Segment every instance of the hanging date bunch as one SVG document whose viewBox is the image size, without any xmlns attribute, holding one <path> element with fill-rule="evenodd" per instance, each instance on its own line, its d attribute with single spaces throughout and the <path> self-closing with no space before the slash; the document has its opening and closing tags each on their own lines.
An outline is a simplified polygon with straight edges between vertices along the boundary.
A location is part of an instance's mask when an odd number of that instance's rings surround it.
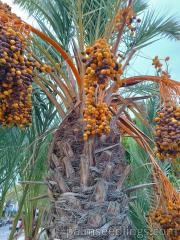
<svg viewBox="0 0 180 240">
<path fill-rule="evenodd" d="M 156 211 L 152 212 L 149 216 L 149 221 L 152 222 L 153 222 L 160 226 L 168 240 L 179 240 L 180 238 L 180 227 L 179 229 L 180 223 L 180 204 L 177 202 L 175 202 L 169 201 L 166 209 L 162 208 L 158 208 Z"/>
<path fill-rule="evenodd" d="M 157 156 L 161 161 L 168 159 L 172 160 L 176 160 L 180 155 L 180 108 L 178 105 L 178 101 L 179 91 L 178 87 L 170 88 L 168 86 L 168 81 L 170 77 L 170 76 L 167 71 L 163 71 L 161 66 L 163 66 L 158 57 L 157 56 L 153 59 L 153 63 L 152 63 L 155 67 L 157 71 L 161 76 L 162 80 L 160 83 L 160 92 L 162 103 L 162 107 L 160 111 L 158 112 L 156 117 L 154 120 L 156 123 L 155 134 L 156 150 Z M 165 59 L 166 63 L 169 59 L 169 57 L 166 57 Z"/>
<path fill-rule="evenodd" d="M 157 155 L 160 160 L 170 159 L 174 160 L 178 157 L 180 156 L 180 107 L 176 106 L 167 106 L 157 113 L 157 117 L 155 119 L 156 124 L 157 122 L 156 129 L 156 137 L 155 137 L 157 149 Z"/>
<path fill-rule="evenodd" d="M 114 90 L 115 92 L 121 85 L 120 76 L 122 75 L 122 71 L 121 64 L 116 63 L 116 60 L 111 52 L 110 47 L 105 39 L 100 39 L 92 46 L 86 48 L 85 53 L 86 55 L 83 60 L 86 65 L 86 70 L 84 78 L 84 86 L 85 100 L 84 117 L 85 127 L 84 136 L 84 140 L 87 140 L 91 136 L 96 135 L 108 134 L 110 131 L 110 120 L 112 116 L 107 104 L 104 99 L 106 94 L 106 89 L 109 85 L 111 80 L 116 82 Z"/>
<path fill-rule="evenodd" d="M 27 41 L 29 34 L 27 26 L 22 23 L 21 19 L 11 12 L 11 8 L 6 4 L 0 3 L 0 125 L 8 127 L 15 126 L 21 127 L 25 127 L 31 124 L 31 116 L 32 102 L 31 98 L 32 94 L 32 82 L 34 75 L 34 71 L 36 67 L 39 70 L 46 70 L 40 63 L 33 59 L 30 52 L 27 47 Z"/>
<path fill-rule="evenodd" d="M 157 227 L 161 228 L 166 239 L 171 240 L 179 240 L 180 238 L 180 194 L 174 187 L 169 180 L 164 174 L 162 170 L 160 168 L 154 160 L 153 167 L 153 174 L 154 182 L 156 182 L 156 185 L 154 187 L 154 195 L 155 193 L 154 200 L 155 198 L 154 206 L 153 210 L 151 210 L 148 216 L 148 220 L 150 228 L 150 233 L 152 237 L 153 234 L 153 229 L 157 229 Z"/>
<path fill-rule="evenodd" d="M 136 25 L 140 23 L 141 21 L 141 19 L 137 18 L 132 6 L 129 6 L 125 8 L 119 10 L 115 17 L 115 27 L 116 31 L 122 30 L 121 29 L 125 26 L 127 26 L 129 30 L 130 30 L 132 34 L 136 31 Z"/>
<path fill-rule="evenodd" d="M 25 57 L 26 42 L 25 37 L 23 33 L 23 29 L 19 32 L 18 28 L 6 19 L 6 15 L 1 17 L 0 34 L 0 125 L 5 126 L 9 126 L 16 125 L 22 127 L 29 125 L 31 122 L 31 112 L 32 104 L 31 100 L 32 88 L 32 79 L 33 75 L 34 63 L 29 59 Z M 10 8 L 5 4 L 0 3 L 0 9 L 7 13 L 7 17 L 10 12 Z"/>
</svg>

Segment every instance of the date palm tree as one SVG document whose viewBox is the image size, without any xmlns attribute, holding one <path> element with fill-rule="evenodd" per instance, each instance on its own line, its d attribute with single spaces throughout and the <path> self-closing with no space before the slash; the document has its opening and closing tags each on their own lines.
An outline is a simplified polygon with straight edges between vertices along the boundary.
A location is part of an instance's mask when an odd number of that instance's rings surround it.
<svg viewBox="0 0 180 240">
<path fill-rule="evenodd" d="M 74 0 L 51 1 L 45 0 L 32 1 L 26 0 L 16 0 L 15 2 L 26 8 L 29 12 L 34 14 L 41 31 L 23 22 L 22 26 L 26 26 L 35 35 L 28 35 L 28 47 L 32 52 L 32 57 L 40 63 L 47 63 L 54 71 L 35 73 L 33 80 L 45 93 L 57 109 L 61 122 L 49 149 L 48 160 L 48 173 L 46 180 L 48 187 L 48 195 L 51 202 L 51 208 L 45 228 L 49 239 L 131 239 L 131 224 L 128 217 L 128 206 L 129 200 L 122 188 L 125 179 L 129 173 L 130 169 L 128 165 L 124 160 L 124 151 L 120 142 L 122 130 L 131 136 L 143 147 L 144 143 L 152 140 L 137 128 L 131 120 L 127 110 L 128 108 L 148 126 L 147 122 L 143 117 L 136 103 L 137 98 L 123 98 L 122 92 L 126 93 L 127 87 L 144 81 L 153 81 L 174 93 L 178 93 L 177 87 L 178 83 L 169 79 L 164 81 L 162 76 L 128 76 L 128 71 L 132 58 L 137 54 L 139 50 L 157 40 L 161 35 L 173 39 L 180 40 L 180 24 L 172 17 L 159 17 L 153 12 L 147 11 L 147 4 L 139 0 L 129 1 L 117 0 L 92 0 L 88 1 Z M 88 108 L 86 100 L 87 94 L 84 86 L 87 69 L 92 63 L 94 58 L 86 60 L 85 54 L 89 54 L 101 46 L 105 41 L 115 62 L 114 69 L 119 71 L 118 79 L 114 81 L 109 80 L 105 88 L 96 91 L 96 96 L 107 108 L 107 113 L 111 116 L 108 125 L 108 132 L 100 131 L 87 138 L 86 125 L 83 121 L 85 115 L 84 111 Z M 93 72 L 100 81 L 100 74 Z M 139 95 L 139 99 L 145 98 Z M 142 142 L 137 138 L 143 138 Z M 98 81 L 98 86 L 102 85 Z"/>
</svg>

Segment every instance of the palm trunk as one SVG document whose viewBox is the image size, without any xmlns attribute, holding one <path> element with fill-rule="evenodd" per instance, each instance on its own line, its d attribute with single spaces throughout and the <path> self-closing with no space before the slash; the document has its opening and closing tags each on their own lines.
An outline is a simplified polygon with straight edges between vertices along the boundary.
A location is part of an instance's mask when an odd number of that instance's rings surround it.
<svg viewBox="0 0 180 240">
<path fill-rule="evenodd" d="M 49 194 L 52 204 L 50 218 L 47 228 L 49 239 L 53 239 L 92 240 L 90 239 L 125 240 L 130 239 L 129 233 L 130 223 L 128 217 L 128 198 L 121 190 L 122 184 L 127 174 L 128 167 L 123 163 L 123 150 L 120 144 L 120 136 L 112 120 L 111 124 L 112 126 L 110 136 L 97 137 L 86 142 L 83 139 L 83 132 L 82 121 L 80 118 L 79 109 L 76 113 L 75 110 L 60 126 L 59 130 L 56 132 L 49 155 L 49 174 L 48 178 Z"/>
</svg>

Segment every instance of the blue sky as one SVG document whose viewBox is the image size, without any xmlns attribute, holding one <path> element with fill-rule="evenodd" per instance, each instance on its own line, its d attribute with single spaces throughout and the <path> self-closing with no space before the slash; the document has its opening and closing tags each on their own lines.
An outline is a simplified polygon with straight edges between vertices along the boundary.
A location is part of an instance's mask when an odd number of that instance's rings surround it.
<svg viewBox="0 0 180 240">
<path fill-rule="evenodd" d="M 148 47 L 144 48 L 140 54 L 145 56 L 148 57 L 152 58 L 157 55 L 161 58 L 165 58 L 166 56 L 170 56 L 171 60 L 169 63 L 169 67 L 170 73 L 173 79 L 180 81 L 180 41 L 177 42 L 162 38 L 161 40 Z M 170 14 L 174 14 L 179 17 L 179 21 L 180 19 L 180 0 L 149 0 L 150 7 L 151 7 L 161 14 L 167 13 L 168 15 Z M 151 74 L 153 73 L 153 69 L 151 65 L 151 61 L 140 57 L 136 59 L 136 61 L 131 63 L 131 68 L 130 73 L 134 75 L 143 74 Z M 12 5 L 13 0 L 2 0 L 2 1 L 7 3 L 13 7 L 13 11 L 17 13 L 22 18 L 27 21 L 32 22 L 32 20 L 27 20 L 27 16 L 16 6 Z"/>
<path fill-rule="evenodd" d="M 165 58 L 166 56 L 170 56 L 171 60 L 169 62 L 169 70 L 171 75 L 174 80 L 180 81 L 180 41 L 173 41 L 166 39 L 162 39 L 147 47 L 143 49 L 141 55 L 143 55 L 151 58 L 157 55 L 161 58 Z M 170 15 L 174 14 L 174 15 L 178 16 L 180 22 L 180 0 L 151 0 L 150 3 L 151 7 L 161 14 L 167 13 L 169 15 L 170 13 Z M 152 73 L 152 68 L 149 61 L 143 58 L 138 58 L 133 67 L 137 70 L 142 74 L 148 74 Z M 137 75 L 138 73 L 134 71 L 134 75 Z"/>
</svg>

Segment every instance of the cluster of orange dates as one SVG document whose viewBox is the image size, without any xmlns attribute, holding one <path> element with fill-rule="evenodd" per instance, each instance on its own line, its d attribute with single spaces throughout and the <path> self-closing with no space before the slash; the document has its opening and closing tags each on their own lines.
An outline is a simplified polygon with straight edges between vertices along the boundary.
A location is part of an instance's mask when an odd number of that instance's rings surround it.
<svg viewBox="0 0 180 240">
<path fill-rule="evenodd" d="M 164 103 L 164 107 L 158 112 L 157 113 L 157 117 L 154 119 L 156 123 L 155 134 L 156 149 L 157 157 L 161 160 L 171 159 L 174 160 L 178 157 L 180 156 L 180 107 L 176 106 L 172 106 L 173 101 L 169 101 L 168 98 L 171 99 L 171 93 L 167 92 L 164 93 L 167 94 L 163 97 Z M 164 80 L 169 81 L 167 80 L 171 77 L 170 76 L 167 71 L 162 70 L 162 65 L 158 56 L 157 56 L 153 59 L 152 64 L 159 73 L 160 73 L 162 81 Z M 170 57 L 166 57 L 164 60 L 165 62 L 169 61 Z M 166 90 L 164 89 L 160 90 L 160 92 Z"/>
<path fill-rule="evenodd" d="M 136 15 L 133 10 L 133 7 L 132 6 L 128 6 L 128 7 L 119 10 L 115 17 L 115 27 L 117 31 L 121 29 L 124 25 L 126 25 L 132 33 L 136 31 L 136 29 L 133 25 L 134 21 L 137 21 L 135 22 L 139 23 L 142 21 L 138 18 L 139 19 L 136 19 Z"/>
<path fill-rule="evenodd" d="M 161 62 L 160 61 L 159 57 L 157 56 L 156 55 L 152 61 L 152 65 L 154 65 L 154 67 L 158 70 L 156 71 L 161 72 L 161 70 L 163 75 L 166 73 L 163 71 L 162 70 L 162 66 L 163 66 Z M 165 62 L 169 61 L 170 57 L 167 56 L 164 60 Z"/>
<path fill-rule="evenodd" d="M 106 87 L 108 87 L 111 80 L 116 82 L 114 90 L 115 90 L 121 86 L 120 76 L 122 72 L 121 64 L 118 64 L 112 53 L 108 44 L 105 39 L 98 39 L 94 45 L 86 48 L 85 52 L 86 56 L 84 57 L 83 61 L 86 65 L 86 70 L 84 78 L 84 86 L 85 100 L 84 117 L 85 127 L 84 136 L 84 140 L 86 140 L 91 136 L 98 134 L 98 135 L 102 135 L 103 133 L 107 134 L 111 131 L 109 126 L 112 115 L 107 105 L 104 100 Z"/>
<path fill-rule="evenodd" d="M 153 60 L 152 61 L 152 66 L 153 64 L 155 68 L 159 71 L 161 70 L 162 65 L 158 57 L 159 56 L 155 56 Z"/>
<path fill-rule="evenodd" d="M 40 63 L 33 59 L 31 52 L 27 52 L 27 43 L 26 39 L 28 35 L 28 31 L 25 29 L 21 29 L 10 21 L 7 17 L 13 18 L 14 17 L 17 22 L 16 16 L 12 15 L 9 5 L 0 3 L 0 11 L 5 11 L 6 15 L 0 19 L 1 24 L 0 27 L 0 125 L 8 127 L 14 126 L 24 127 L 30 125 L 31 121 L 31 116 L 32 102 L 31 98 L 32 92 L 32 81 L 34 76 L 34 72 L 35 68 L 41 71 L 47 72 L 51 71 L 50 67 L 46 66 L 42 66 Z"/>
<path fill-rule="evenodd" d="M 157 117 L 155 119 L 156 124 L 157 122 L 156 129 L 156 135 L 155 139 L 156 143 L 156 147 L 157 155 L 160 160 L 170 159 L 174 159 L 175 160 L 179 155 L 180 157 L 180 107 L 176 106 L 167 106 L 157 113 Z"/>
<path fill-rule="evenodd" d="M 34 67 L 34 63 L 28 58 L 24 57 L 24 51 L 26 47 L 26 42 L 24 37 L 22 33 L 14 29 L 7 24 L 0 26 L 0 124 L 4 126 L 8 126 L 17 125 L 21 127 L 31 124 L 31 113 L 32 105 L 31 101 L 32 87 L 32 80 Z"/>
<path fill-rule="evenodd" d="M 149 218 L 151 222 L 153 221 L 159 225 L 163 231 L 164 235 L 170 240 L 180 240 L 180 203 L 169 201 L 166 209 L 160 208 L 156 209 L 154 212 L 150 213 Z"/>
</svg>

